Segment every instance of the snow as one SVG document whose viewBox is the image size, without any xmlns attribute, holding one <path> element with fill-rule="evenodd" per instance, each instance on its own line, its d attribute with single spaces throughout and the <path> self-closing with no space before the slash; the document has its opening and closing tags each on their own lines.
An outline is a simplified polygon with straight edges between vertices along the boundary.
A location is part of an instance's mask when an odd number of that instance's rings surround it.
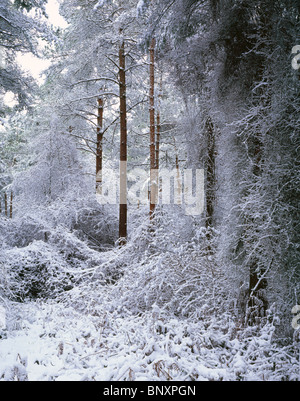
<svg viewBox="0 0 300 401">
<path fill-rule="evenodd" d="M 2 90 L 0 157 L 0 315 L 0 381 L 163 381 L 200 381 L 299 380 L 300 334 L 298 307 L 291 308 L 299 303 L 298 206 L 297 143 L 299 99 L 294 72 L 291 68 L 288 39 L 294 38 L 295 8 L 279 7 L 273 15 L 273 22 L 280 25 L 285 12 L 285 45 L 275 54 L 278 40 L 269 29 L 261 36 L 263 21 L 249 1 L 233 10 L 225 4 L 217 10 L 200 2 L 171 1 L 51 0 L 40 8 L 44 0 L 35 0 L 31 14 L 10 6 L 11 0 L 1 0 L 0 9 L 1 36 L 9 53 L 1 51 L 0 85 Z M 149 120 L 147 103 L 149 88 L 149 41 L 155 36 L 157 44 L 155 107 L 161 124 L 160 169 L 162 179 L 161 203 L 156 208 L 155 219 L 149 223 L 148 187 L 149 175 Z M 119 248 L 119 212 L 116 187 L 119 174 L 119 113 L 117 88 L 119 70 L 126 72 L 126 89 L 128 105 L 128 168 L 134 168 L 128 175 L 128 240 L 126 246 Z M 52 60 L 46 87 L 37 94 L 34 82 L 14 64 L 14 60 L 37 76 L 45 59 L 38 63 L 32 53 Z M 101 126 L 103 136 L 103 199 L 95 196 L 95 159 L 99 142 L 95 135 Z M 177 197 L 178 165 L 185 180 L 185 206 L 191 206 L 197 197 L 199 203 L 193 213 L 180 207 Z M 95 114 L 99 96 L 105 100 L 103 123 L 99 123 L 100 114 Z M 43 9 L 49 13 L 49 22 L 60 29 L 51 30 L 39 18 Z M 126 67 L 117 65 L 122 42 L 126 48 Z M 234 44 L 238 37 L 234 25 L 239 29 L 244 23 L 238 18 L 246 18 L 238 50 Z M 142 190 L 135 185 L 137 176 L 146 183 Z M 214 47 L 221 51 L 216 63 L 211 51 Z M 247 15 L 255 15 L 258 23 L 247 20 Z M 6 210 L 11 192 L 11 214 Z M 58 16 L 58 5 L 67 22 Z M 106 193 L 115 195 L 112 203 Z M 187 29 L 178 29 L 182 22 Z"/>
<path fill-rule="evenodd" d="M 5 329 L 6 327 L 6 313 L 5 308 L 0 306 L 0 329 Z"/>
<path fill-rule="evenodd" d="M 280 324 L 275 306 L 257 326 L 243 325 L 228 305 L 224 276 L 216 263 L 212 271 L 213 257 L 210 262 L 203 251 L 207 235 L 199 232 L 192 241 L 186 242 L 185 235 L 190 237 L 190 228 L 186 223 L 187 216 L 178 215 L 176 222 L 162 224 L 149 246 L 149 235 L 143 224 L 135 230 L 125 247 L 107 249 L 99 253 L 79 238 L 80 225 L 72 232 L 60 227 L 53 228 L 24 217 L 0 222 L 0 232 L 4 239 L 0 257 L 0 381 L 175 381 L 262 381 L 299 380 L 299 342 L 297 338 L 281 343 L 275 337 L 275 326 Z M 51 233 L 44 243 L 44 232 Z M 166 211 L 163 219 L 169 219 Z"/>
<path fill-rule="evenodd" d="M 99 0 L 96 4 L 93 9 L 96 11 L 102 7 L 103 7 L 104 3 L 105 5 L 106 0 Z"/>
<path fill-rule="evenodd" d="M 211 327 L 205 332 L 202 325 L 174 318 L 164 322 L 165 333 L 161 334 L 151 319 L 152 314 L 136 317 L 128 315 L 122 317 L 104 312 L 102 316 L 94 316 L 81 313 L 71 307 L 67 308 L 61 304 L 43 301 L 24 304 L 11 304 L 8 313 L 8 329 L 0 341 L 0 377 L 2 381 L 14 380 L 47 381 L 155 381 L 174 380 L 178 381 L 263 380 L 281 380 L 287 370 L 299 379 L 299 367 L 295 357 L 287 361 L 281 360 L 280 369 L 274 371 L 274 363 L 270 358 L 258 359 L 256 352 L 262 347 L 263 352 L 268 353 L 268 344 L 265 339 L 250 340 L 245 352 L 245 344 L 236 338 L 231 341 L 228 337 L 223 345 L 212 345 L 214 335 L 219 338 L 221 333 Z"/>
</svg>

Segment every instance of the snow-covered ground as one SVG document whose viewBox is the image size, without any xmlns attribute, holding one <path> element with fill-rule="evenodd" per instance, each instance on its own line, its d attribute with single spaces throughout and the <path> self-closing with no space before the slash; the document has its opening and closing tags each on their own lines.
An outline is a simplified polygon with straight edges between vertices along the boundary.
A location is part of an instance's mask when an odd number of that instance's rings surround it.
<svg viewBox="0 0 300 401">
<path fill-rule="evenodd" d="M 61 228 L 49 229 L 50 235 L 46 242 L 42 240 L 39 225 L 32 220 L 2 220 L 2 244 L 0 262 L 0 381 L 26 380 L 35 381 L 201 381 L 300 380 L 299 337 L 278 339 L 283 327 L 276 304 L 270 306 L 267 316 L 257 320 L 257 326 L 249 326 L 234 307 L 225 275 L 228 271 L 212 257 L 205 254 L 207 234 L 201 229 L 193 241 L 185 242 L 182 238 L 183 220 L 176 231 L 159 232 L 150 240 L 148 233 L 142 226 L 125 248 L 116 247 L 104 252 L 95 251 L 73 233 Z"/>
<path fill-rule="evenodd" d="M 78 312 L 74 308 L 52 302 L 36 302 L 24 304 L 9 304 L 6 311 L 6 330 L 2 330 L 0 342 L 0 377 L 2 381 L 20 380 L 41 381 L 155 381 L 175 380 L 177 381 L 238 380 L 299 380 L 300 376 L 299 354 L 295 346 L 282 348 L 277 348 L 271 341 L 272 329 L 268 328 L 257 336 L 240 339 L 238 330 L 229 319 L 223 318 L 222 322 L 215 320 L 195 323 L 174 318 L 167 318 L 156 309 L 139 317 L 128 314 L 99 312 L 89 315 Z"/>
</svg>

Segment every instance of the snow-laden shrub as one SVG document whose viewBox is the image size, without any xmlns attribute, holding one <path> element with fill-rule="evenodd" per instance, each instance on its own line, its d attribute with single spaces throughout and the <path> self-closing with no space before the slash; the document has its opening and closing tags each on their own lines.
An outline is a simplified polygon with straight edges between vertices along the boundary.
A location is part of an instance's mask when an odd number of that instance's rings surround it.
<svg viewBox="0 0 300 401">
<path fill-rule="evenodd" d="M 72 305 L 76 305 L 80 308 L 88 308 L 90 312 L 105 299 L 106 307 L 110 310 L 129 310 L 135 314 L 143 313 L 152 309 L 154 304 L 179 316 L 193 316 L 199 318 L 222 311 L 226 306 L 226 278 L 217 262 L 214 250 L 217 234 L 198 228 L 189 217 L 179 215 L 176 221 L 172 220 L 169 212 L 158 214 L 154 224 L 154 229 L 149 225 L 148 216 L 137 220 L 139 225 L 131 235 L 128 243 L 125 247 L 117 248 L 103 254 L 104 263 L 99 263 L 89 277 L 85 275 L 85 279 L 70 295 Z M 110 281 L 114 285 L 104 289 L 95 279 L 102 272 L 106 272 L 107 278 L 113 271 L 115 280 Z M 193 233 L 192 241 L 186 240 Z M 180 226 L 182 234 L 180 237 Z"/>
<path fill-rule="evenodd" d="M 76 232 L 77 237 L 90 245 L 93 249 L 102 250 L 113 246 L 117 239 L 118 231 L 117 208 L 109 205 L 102 205 L 98 203 L 95 195 L 78 198 L 70 193 L 70 196 L 47 205 L 39 204 L 34 204 L 26 209 L 24 213 L 22 200 L 19 204 L 16 196 L 16 214 L 13 220 L 0 219 L 0 238 L 2 236 L 8 246 L 16 246 L 21 247 L 29 245 L 34 240 L 46 240 L 53 230 L 59 227 L 64 227 L 66 231 Z"/>
<path fill-rule="evenodd" d="M 176 315 L 201 317 L 205 314 L 210 314 L 224 309 L 226 299 L 224 288 L 226 279 L 213 254 L 209 254 L 212 250 L 207 248 L 207 237 L 204 229 L 200 239 L 176 246 L 158 232 L 152 240 L 150 249 L 145 250 L 142 257 L 129 265 L 123 276 L 113 290 L 114 296 L 120 300 L 122 305 L 127 309 L 137 312 L 151 309 L 152 305 L 157 305 L 161 308 L 167 309 Z"/>
<path fill-rule="evenodd" d="M 41 241 L 35 241 L 30 245 L 21 249 L 15 248 L 4 251 L 1 266 L 5 271 L 5 279 L 8 286 L 6 292 L 9 297 L 18 301 L 22 301 L 28 298 L 30 299 L 55 297 L 59 292 L 69 290 L 73 287 L 74 279 L 70 273 L 66 262 L 60 253 L 51 246 Z"/>
<path fill-rule="evenodd" d="M 35 241 L 26 247 L 22 248 L 3 249 L 1 254 L 0 263 L 0 291 L 7 297 L 21 302 L 27 298 L 33 299 L 38 298 L 55 298 L 61 293 L 68 291 L 80 282 L 95 281 L 99 287 L 115 281 L 119 278 L 119 268 L 117 263 L 111 263 L 109 258 L 90 248 L 73 234 L 65 231 L 61 227 L 50 233 L 46 242 L 42 241 Z M 110 258 L 114 261 L 114 253 Z"/>
<path fill-rule="evenodd" d="M 26 215 L 20 218 L 0 220 L 0 239 L 2 240 L 0 256 L 0 295 L 21 301 L 27 298 L 54 298 L 57 294 L 73 288 L 74 284 L 83 281 L 88 277 L 96 278 L 99 286 L 117 280 L 119 268 L 117 264 L 104 263 L 108 259 L 103 257 L 102 253 L 91 248 L 91 243 L 79 238 L 83 236 L 78 225 L 78 230 L 74 230 L 75 215 L 72 219 L 71 230 L 67 227 L 58 223 L 55 215 L 45 215 L 44 219 L 37 213 L 34 219 Z M 61 221 L 65 223 L 67 219 L 60 210 Z M 98 250 L 101 250 L 101 242 L 99 238 Z M 103 242 L 103 246 L 106 250 L 109 245 Z M 98 218 L 101 222 L 101 213 Z M 104 237 L 106 232 L 103 226 Z"/>
<path fill-rule="evenodd" d="M 90 199 L 85 202 L 82 205 L 78 210 L 76 217 L 74 220 L 73 229 L 76 230 L 77 236 L 88 243 L 93 249 L 101 250 L 111 248 L 116 242 L 118 234 L 118 223 L 116 209 L 112 206 L 105 206 L 98 204 L 94 199 Z"/>
<path fill-rule="evenodd" d="M 0 239 L 2 246 L 10 248 L 16 247 L 21 248 L 27 246 L 34 241 L 39 241 L 45 239 L 45 233 L 47 229 L 41 220 L 38 220 L 29 216 L 25 216 L 19 218 L 15 220 L 7 219 L 0 219 Z"/>
<path fill-rule="evenodd" d="M 109 249 L 105 252 L 100 252 L 90 247 L 90 244 L 78 238 L 78 232 L 67 231 L 65 228 L 60 226 L 49 233 L 48 242 L 55 249 L 59 250 L 59 252 L 68 265 L 68 271 L 72 273 L 76 278 L 76 282 L 83 282 L 91 280 L 97 280 L 97 285 L 103 285 L 116 279 L 115 277 L 118 273 L 119 269 L 118 265 L 110 262 L 115 259 L 115 251 L 113 248 Z"/>
<path fill-rule="evenodd" d="M 18 354 L 15 361 L 12 360 L 4 369 L 0 369 L 0 380 L 7 381 L 28 381 L 27 363 L 27 359 L 22 357 Z"/>
<path fill-rule="evenodd" d="M 117 223 L 114 210 L 99 204 L 94 196 L 78 200 L 71 197 L 48 205 L 36 205 L 35 211 L 29 210 L 23 214 L 18 207 L 18 197 L 16 197 L 16 214 L 14 219 L 0 219 L 0 243 L 2 248 L 0 254 L 0 292 L 12 299 L 22 300 L 26 298 L 53 297 L 62 292 L 73 287 L 75 282 L 81 282 L 87 276 L 97 277 L 98 283 L 104 284 L 116 280 L 118 276 L 118 265 L 104 264 L 100 251 L 112 248 L 116 239 Z M 101 267 L 95 272 L 97 266 Z"/>
</svg>

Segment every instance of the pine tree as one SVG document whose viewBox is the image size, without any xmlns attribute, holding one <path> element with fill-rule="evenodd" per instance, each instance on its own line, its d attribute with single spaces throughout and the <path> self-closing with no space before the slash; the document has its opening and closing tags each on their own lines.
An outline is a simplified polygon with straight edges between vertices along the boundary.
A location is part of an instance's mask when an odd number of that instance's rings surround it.
<svg viewBox="0 0 300 401">
<path fill-rule="evenodd" d="M 104 102 L 103 100 L 100 96 L 98 99 L 98 106 L 97 127 L 97 137 L 96 158 L 96 192 L 102 194 L 102 181 L 103 159 L 103 122 Z"/>
<path fill-rule="evenodd" d="M 127 114 L 143 101 L 143 91 L 137 90 L 134 73 L 135 69 L 143 67 L 142 54 L 137 46 L 137 41 L 139 32 L 135 1 L 123 3 L 121 8 L 113 2 L 98 2 L 94 1 L 87 4 L 79 0 L 74 3 L 67 0 L 62 3 L 62 10 L 71 25 L 65 37 L 66 45 L 62 52 L 71 52 L 61 63 L 60 70 L 66 70 L 64 78 L 65 83 L 71 88 L 70 96 L 64 106 L 65 114 L 74 128 L 72 135 L 84 142 L 84 149 L 94 154 L 96 158 L 96 169 L 98 180 L 101 175 L 100 169 L 103 165 L 103 139 L 110 131 L 113 138 L 116 132 L 115 128 L 119 123 L 120 127 L 120 219 L 119 235 L 123 243 L 127 237 L 127 135 L 128 127 Z M 97 119 L 97 141 L 87 135 L 82 133 L 82 129 L 73 122 L 81 118 L 94 125 L 93 119 L 96 113 Z M 101 98 L 106 107 L 105 119 L 100 106 L 95 114 L 92 104 L 95 98 Z M 130 74 L 130 91 L 129 96 L 126 78 Z M 119 101 L 119 113 L 116 112 L 116 105 Z M 141 56 L 139 61 L 138 57 L 139 52 Z"/>
<path fill-rule="evenodd" d="M 24 2 L 19 0 L 12 1 L 6 0 L 2 0 L 0 6 L 0 90 L 1 96 L 7 92 L 12 92 L 18 97 L 18 108 L 29 107 L 32 105 L 32 92 L 35 88 L 35 83 L 33 79 L 25 74 L 17 64 L 16 59 L 17 52 L 29 52 L 39 57 L 38 46 L 38 39 L 51 40 L 53 35 L 45 23 L 40 18 L 45 12 L 45 6 L 46 0 L 33 0 Z M 39 15 L 35 18 L 28 15 L 26 11 L 29 11 L 34 8 Z M 1 108 L 0 115 L 5 111 Z"/>
<path fill-rule="evenodd" d="M 219 252 L 226 258 L 219 262 L 232 267 L 231 288 L 234 294 L 242 279 L 248 289 L 247 298 L 248 311 L 243 312 L 251 325 L 264 316 L 270 302 L 285 297 L 284 292 L 299 294 L 298 280 L 300 271 L 295 244 L 298 238 L 295 196 L 298 192 L 295 175 L 299 168 L 295 163 L 298 157 L 295 145 L 291 145 L 291 137 L 297 142 L 295 133 L 298 128 L 295 112 L 298 102 L 298 72 L 291 68 L 291 49 L 296 43 L 299 30 L 299 4 L 295 1 L 241 1 L 192 1 L 181 0 L 174 2 L 162 0 L 152 13 L 149 20 L 159 42 L 164 49 L 164 58 L 169 61 L 188 108 L 187 115 L 191 128 L 188 139 L 199 151 L 190 148 L 194 162 L 205 161 L 207 180 L 207 223 L 220 230 Z M 279 290 L 278 279 L 285 276 L 285 284 Z M 289 313 L 292 302 L 287 307 L 281 305 L 282 312 Z M 190 110 L 200 108 L 202 112 L 195 115 Z"/>
<path fill-rule="evenodd" d="M 150 113 L 150 219 L 152 220 L 154 217 L 155 209 L 157 201 L 157 181 L 158 179 L 157 174 L 156 151 L 156 137 L 155 110 L 155 49 L 156 41 L 154 37 L 151 41 L 149 52 L 150 52 L 150 91 L 149 95 L 150 109 L 149 107 Z"/>
<path fill-rule="evenodd" d="M 119 231 L 120 245 L 125 245 L 127 238 L 127 113 L 126 90 L 126 72 L 125 45 L 124 41 L 121 41 L 119 52 L 119 68 L 120 90 L 120 206 L 119 227 Z"/>
</svg>

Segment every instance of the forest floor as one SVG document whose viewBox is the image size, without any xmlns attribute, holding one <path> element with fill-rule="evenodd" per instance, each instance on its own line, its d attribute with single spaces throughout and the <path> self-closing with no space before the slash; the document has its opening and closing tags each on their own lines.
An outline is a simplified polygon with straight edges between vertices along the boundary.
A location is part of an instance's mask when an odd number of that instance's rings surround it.
<svg viewBox="0 0 300 401">
<path fill-rule="evenodd" d="M 179 240 L 182 233 L 182 221 L 178 220 L 178 234 L 159 232 L 150 243 L 142 225 L 136 236 L 126 247 L 116 248 L 103 252 L 93 250 L 73 233 L 61 228 L 53 229 L 47 242 L 42 241 L 39 235 L 39 225 L 23 220 L 2 221 L 2 241 L 4 245 L 0 255 L 1 278 L 0 287 L 0 381 L 247 381 L 300 381 L 300 338 L 288 338 L 282 330 L 283 325 L 275 309 L 270 308 L 268 316 L 258 321 L 257 326 L 247 326 L 226 299 L 224 273 L 212 259 L 202 254 L 207 236 L 201 229 L 192 242 L 184 243 Z M 36 289 L 40 291 L 36 300 Z M 278 337 L 282 331 L 283 340 Z"/>
<path fill-rule="evenodd" d="M 79 312 L 72 307 L 67 307 L 60 303 L 39 301 L 21 304 L 13 303 L 9 304 L 6 313 L 6 330 L 0 332 L 0 380 L 9 381 L 15 380 L 46 381 L 162 381 L 170 380 L 183 381 L 195 380 L 200 381 L 233 381 L 242 380 L 247 381 L 300 380 L 299 350 L 292 347 L 279 348 L 269 340 L 272 330 L 261 331 L 259 336 L 239 337 L 239 332 L 231 325 L 229 317 L 223 317 L 222 322 L 214 319 L 197 323 L 164 316 L 158 311 L 136 316 L 105 312 L 88 315 Z"/>
</svg>

